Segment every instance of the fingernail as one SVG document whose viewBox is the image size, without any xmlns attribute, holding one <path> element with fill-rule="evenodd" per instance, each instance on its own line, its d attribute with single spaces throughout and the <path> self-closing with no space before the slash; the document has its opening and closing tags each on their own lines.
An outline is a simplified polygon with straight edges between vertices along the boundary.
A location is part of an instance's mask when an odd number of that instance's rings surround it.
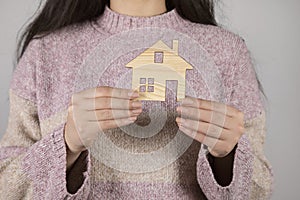
<svg viewBox="0 0 300 200">
<path fill-rule="evenodd" d="M 132 103 L 133 108 L 134 107 L 141 107 L 142 106 L 141 102 L 135 101 Z"/>
<path fill-rule="evenodd" d="M 130 91 L 128 94 L 129 97 L 134 97 L 134 98 L 139 96 L 139 93 L 136 91 Z"/>
<path fill-rule="evenodd" d="M 181 112 L 182 108 L 180 106 L 176 108 L 177 113 L 178 112 Z"/>
<path fill-rule="evenodd" d="M 132 113 L 137 114 L 141 113 L 142 111 L 142 109 L 135 109 L 137 110 L 132 110 Z"/>
<path fill-rule="evenodd" d="M 183 124 L 187 121 L 183 118 L 179 117 L 178 117 L 176 121 L 178 122 L 176 123 Z"/>
<path fill-rule="evenodd" d="M 137 117 L 130 117 L 129 120 L 133 122 L 136 121 Z"/>
</svg>

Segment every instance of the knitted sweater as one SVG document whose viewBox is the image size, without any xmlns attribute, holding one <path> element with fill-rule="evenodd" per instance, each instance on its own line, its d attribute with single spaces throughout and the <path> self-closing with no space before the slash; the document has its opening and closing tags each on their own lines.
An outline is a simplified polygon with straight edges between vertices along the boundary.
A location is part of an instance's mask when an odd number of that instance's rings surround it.
<svg viewBox="0 0 300 200">
<path fill-rule="evenodd" d="M 242 38 L 220 27 L 193 23 L 180 17 L 175 9 L 157 16 L 145 17 L 136 17 L 120 14 L 106 7 L 104 13 L 94 21 L 68 26 L 42 38 L 32 40 L 13 73 L 9 91 L 10 109 L 8 126 L 0 144 L 0 199 L 177 199 L 268 199 L 271 193 L 273 176 L 271 167 L 264 155 L 263 146 L 265 135 L 265 113 L 249 52 Z M 167 88 L 165 101 L 143 101 L 143 111 L 134 124 L 105 131 L 101 133 L 106 142 L 99 139 L 92 148 L 82 152 L 67 176 L 66 171 L 66 147 L 63 136 L 70 99 L 73 94 L 82 90 L 99 86 L 131 88 L 133 68 L 124 66 L 160 40 L 172 51 L 172 43 L 175 39 L 179 41 L 176 53 L 194 68 L 186 71 L 185 95 L 205 99 L 223 102 L 240 110 L 245 114 L 245 133 L 238 142 L 234 158 L 233 177 L 230 185 L 223 187 L 217 183 L 207 158 L 207 151 L 204 145 L 192 140 L 179 131 L 175 121 L 178 103 L 171 90 Z M 67 191 L 67 183 L 71 187 L 80 184 L 74 195 Z M 170 82 L 169 87 L 173 87 L 175 82 Z M 135 137 L 149 134 L 149 137 Z"/>
</svg>

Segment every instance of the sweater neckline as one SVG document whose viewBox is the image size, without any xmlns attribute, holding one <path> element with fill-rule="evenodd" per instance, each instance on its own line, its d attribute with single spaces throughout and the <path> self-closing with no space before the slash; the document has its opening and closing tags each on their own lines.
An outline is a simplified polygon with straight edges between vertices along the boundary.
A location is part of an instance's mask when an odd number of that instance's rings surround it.
<svg viewBox="0 0 300 200">
<path fill-rule="evenodd" d="M 110 33 L 116 33 L 118 32 L 136 28 L 150 27 L 171 28 L 177 27 L 181 24 L 186 22 L 187 20 L 182 18 L 178 13 L 175 8 L 171 10 L 161 14 L 150 16 L 133 16 L 119 13 L 113 10 L 107 5 L 105 5 L 104 11 L 102 15 L 97 18 L 93 23 L 96 28 L 102 30 L 106 31 Z"/>
</svg>

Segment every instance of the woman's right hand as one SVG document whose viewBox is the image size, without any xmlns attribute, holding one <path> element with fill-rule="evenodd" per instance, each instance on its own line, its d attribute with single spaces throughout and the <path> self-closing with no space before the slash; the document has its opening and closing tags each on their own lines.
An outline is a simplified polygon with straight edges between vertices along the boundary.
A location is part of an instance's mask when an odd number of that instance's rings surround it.
<svg viewBox="0 0 300 200">
<path fill-rule="evenodd" d="M 67 121 L 65 125 L 65 141 L 70 152 L 77 154 L 87 149 L 87 147 L 91 146 L 97 137 L 99 132 L 127 125 L 132 123 L 136 120 L 138 115 L 142 112 L 142 105 L 140 101 L 135 100 L 138 96 L 138 92 L 132 90 L 109 87 L 105 86 L 89 89 L 73 94 L 68 111 Z"/>
</svg>

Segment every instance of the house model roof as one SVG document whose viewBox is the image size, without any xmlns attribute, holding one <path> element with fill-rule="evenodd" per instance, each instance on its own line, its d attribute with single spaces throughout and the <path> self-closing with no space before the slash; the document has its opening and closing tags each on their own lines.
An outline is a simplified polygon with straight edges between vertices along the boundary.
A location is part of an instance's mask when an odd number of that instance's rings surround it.
<svg viewBox="0 0 300 200">
<path fill-rule="evenodd" d="M 178 54 L 178 40 L 173 40 L 173 49 L 172 49 L 166 45 L 163 41 L 160 40 L 157 42 L 134 59 L 127 64 L 126 67 L 133 68 L 140 67 L 146 65 L 152 64 L 165 66 L 166 67 L 172 68 L 177 71 L 182 71 L 188 69 L 193 69 L 193 67 L 180 56 Z M 162 52 L 163 54 L 163 62 L 161 63 L 155 63 L 154 58 L 154 56 L 156 52 Z"/>
</svg>

